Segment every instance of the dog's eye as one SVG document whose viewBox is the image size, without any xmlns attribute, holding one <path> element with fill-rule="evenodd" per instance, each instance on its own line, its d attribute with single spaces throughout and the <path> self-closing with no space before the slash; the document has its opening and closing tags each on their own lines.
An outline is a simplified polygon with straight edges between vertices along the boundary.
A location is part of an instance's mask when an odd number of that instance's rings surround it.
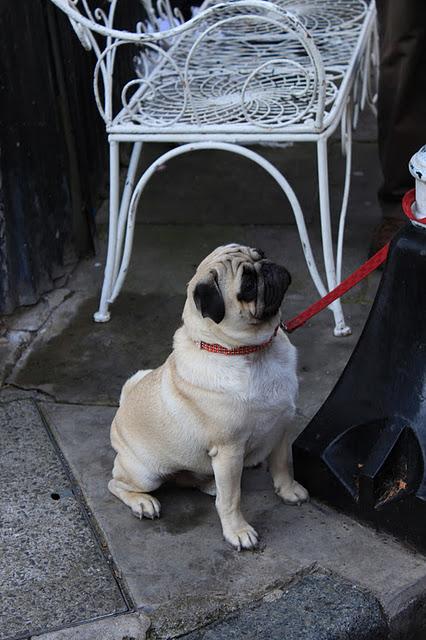
<svg viewBox="0 0 426 640">
<path fill-rule="evenodd" d="M 249 267 L 244 266 L 241 281 L 240 291 L 237 297 L 239 301 L 250 302 L 257 299 L 257 276 L 255 271 Z"/>
</svg>

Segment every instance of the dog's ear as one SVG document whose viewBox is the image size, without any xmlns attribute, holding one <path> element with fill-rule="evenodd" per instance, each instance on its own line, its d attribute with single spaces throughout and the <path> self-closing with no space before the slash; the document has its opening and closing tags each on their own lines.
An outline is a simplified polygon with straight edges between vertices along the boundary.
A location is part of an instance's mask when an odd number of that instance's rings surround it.
<svg viewBox="0 0 426 640">
<path fill-rule="evenodd" d="M 223 320 L 225 313 L 225 306 L 222 294 L 217 281 L 217 272 L 213 269 L 205 280 L 198 282 L 194 290 L 193 296 L 196 307 L 201 313 L 203 317 L 208 317 L 218 324 Z"/>
</svg>

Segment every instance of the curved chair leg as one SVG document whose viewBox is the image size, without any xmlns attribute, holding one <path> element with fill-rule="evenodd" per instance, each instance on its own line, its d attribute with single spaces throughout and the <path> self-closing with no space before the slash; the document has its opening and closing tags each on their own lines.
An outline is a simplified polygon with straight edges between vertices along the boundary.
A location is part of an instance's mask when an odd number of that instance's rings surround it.
<svg viewBox="0 0 426 640">
<path fill-rule="evenodd" d="M 318 271 L 312 251 L 302 211 L 296 195 L 283 175 L 269 162 L 257 153 L 247 148 L 235 144 L 209 141 L 211 142 L 203 142 L 184 144 L 167 152 L 155 160 L 140 178 L 133 192 L 129 207 L 129 214 L 127 218 L 127 225 L 124 249 L 120 267 L 109 301 L 113 302 L 118 295 L 124 282 L 130 262 L 136 213 L 139 200 L 145 186 L 157 167 L 176 156 L 193 151 L 203 149 L 215 149 L 233 152 L 248 158 L 263 167 L 278 183 L 286 195 L 292 207 L 299 233 L 300 239 L 309 271 L 321 297 L 326 294 L 326 290 Z"/>
<path fill-rule="evenodd" d="M 141 142 L 134 142 L 131 154 L 126 178 L 121 199 L 120 207 L 117 224 L 117 230 L 116 245 L 112 284 L 116 280 L 122 255 L 123 242 L 130 202 L 134 187 L 136 173 L 137 171 L 143 143 Z"/>
<path fill-rule="evenodd" d="M 318 173 L 320 207 L 321 227 L 323 251 L 327 282 L 330 291 L 337 285 L 335 264 L 334 259 L 331 226 L 329 187 L 328 171 L 327 142 L 327 138 L 321 138 L 317 143 Z M 329 306 L 334 316 L 335 321 L 334 336 L 345 336 L 350 335 L 351 329 L 346 325 L 340 300 L 337 300 Z"/>
<path fill-rule="evenodd" d="M 336 277 L 337 283 L 341 283 L 342 275 L 343 245 L 346 218 L 349 196 L 351 180 L 352 156 L 352 106 L 349 101 L 342 120 L 341 136 L 342 142 L 342 153 L 345 157 L 346 162 L 345 167 L 345 177 L 343 193 L 339 221 L 336 261 Z"/>
<path fill-rule="evenodd" d="M 109 305 L 109 299 L 112 287 L 116 249 L 117 233 L 117 225 L 119 201 L 119 142 L 112 140 L 110 143 L 110 179 L 109 212 L 109 225 L 107 255 L 102 289 L 99 309 L 94 315 L 95 322 L 106 322 L 110 320 Z"/>
</svg>

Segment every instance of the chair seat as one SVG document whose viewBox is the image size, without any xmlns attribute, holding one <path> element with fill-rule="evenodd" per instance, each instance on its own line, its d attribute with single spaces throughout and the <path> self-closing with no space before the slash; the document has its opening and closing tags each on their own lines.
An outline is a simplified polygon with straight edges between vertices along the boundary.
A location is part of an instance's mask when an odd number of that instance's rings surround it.
<svg viewBox="0 0 426 640">
<path fill-rule="evenodd" d="M 109 133 L 158 133 L 269 133 L 274 134 L 318 132 L 330 126 L 343 103 L 359 69 L 360 52 L 365 51 L 366 17 L 373 19 L 364 0 L 279 0 L 274 3 L 296 16 L 308 31 L 320 53 L 325 70 L 326 90 L 324 117 L 320 126 L 316 120 L 318 80 L 314 65 L 300 40 L 279 25 L 240 17 L 233 21 L 198 25 L 196 29 L 185 32 L 176 42 L 165 42 L 161 48 L 147 46 L 139 53 L 137 68 L 144 70 L 144 77 L 136 77 L 127 84 L 122 93 L 124 106 L 108 128 Z M 202 33 L 200 43 L 194 45 Z M 202 8 L 215 4 L 210 2 Z"/>
</svg>

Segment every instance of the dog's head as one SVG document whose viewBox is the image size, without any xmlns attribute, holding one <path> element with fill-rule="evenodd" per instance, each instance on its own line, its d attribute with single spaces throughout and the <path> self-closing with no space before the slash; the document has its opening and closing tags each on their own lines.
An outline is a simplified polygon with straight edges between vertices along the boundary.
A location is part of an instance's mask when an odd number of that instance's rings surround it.
<svg viewBox="0 0 426 640">
<path fill-rule="evenodd" d="M 213 332 L 217 333 L 214 324 L 223 333 L 233 337 L 242 333 L 259 333 L 262 326 L 271 327 L 278 323 L 280 307 L 285 293 L 291 281 L 290 275 L 284 267 L 269 261 L 261 250 L 235 244 L 231 244 L 218 248 L 202 261 L 188 286 L 188 298 L 184 316 L 186 321 L 189 309 L 207 322 Z"/>
</svg>

